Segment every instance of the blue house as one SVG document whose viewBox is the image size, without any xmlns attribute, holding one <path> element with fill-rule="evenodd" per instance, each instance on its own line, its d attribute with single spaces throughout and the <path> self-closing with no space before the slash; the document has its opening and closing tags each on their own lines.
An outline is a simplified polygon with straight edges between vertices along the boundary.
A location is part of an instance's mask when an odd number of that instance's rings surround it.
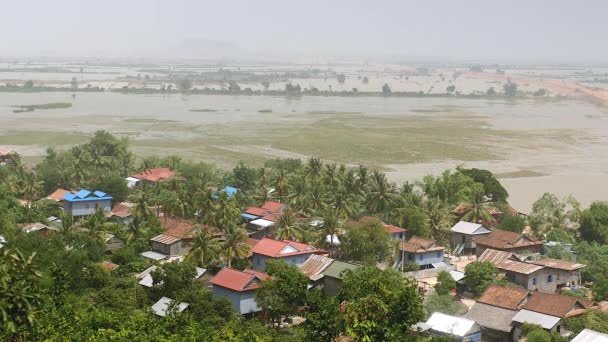
<svg viewBox="0 0 608 342">
<path fill-rule="evenodd" d="M 434 268 L 433 264 L 443 263 L 444 261 L 443 256 L 445 247 L 439 246 L 436 245 L 434 240 L 427 239 L 415 236 L 413 236 L 408 241 L 400 243 L 399 250 L 398 261 L 395 266 L 400 266 L 403 261 L 406 264 L 414 264 L 418 265 L 420 269 Z"/>
<path fill-rule="evenodd" d="M 279 259 L 287 263 L 294 264 L 297 266 L 301 266 L 311 255 L 318 254 L 324 255 L 328 252 L 316 248 L 310 245 L 288 240 L 276 240 L 268 238 L 264 238 L 256 244 L 252 250 L 253 269 L 258 270 L 265 270 L 265 264 L 267 259 Z"/>
<path fill-rule="evenodd" d="M 268 275 L 248 269 L 241 271 L 225 267 L 217 273 L 215 277 L 210 280 L 212 287 L 212 294 L 214 298 L 226 298 L 231 302 L 233 310 L 241 314 L 247 314 L 256 312 L 261 310 L 255 299 L 255 293 L 262 281 L 267 279 Z"/>
<path fill-rule="evenodd" d="M 111 212 L 112 197 L 104 192 L 98 191 L 93 192 L 83 189 L 75 193 L 68 192 L 63 196 L 64 208 L 63 206 L 64 212 L 74 216 L 83 216 L 95 214 L 99 207 L 105 212 Z"/>
</svg>

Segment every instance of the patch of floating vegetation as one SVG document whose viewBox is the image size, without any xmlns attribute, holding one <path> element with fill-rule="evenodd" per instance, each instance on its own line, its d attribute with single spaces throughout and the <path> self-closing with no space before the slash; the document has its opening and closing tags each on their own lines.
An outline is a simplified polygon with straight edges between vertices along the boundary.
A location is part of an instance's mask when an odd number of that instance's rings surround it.
<svg viewBox="0 0 608 342">
<path fill-rule="evenodd" d="M 72 103 L 58 102 L 56 103 L 51 103 L 32 105 L 15 105 L 11 107 L 18 108 L 18 109 L 13 110 L 13 113 L 34 112 L 32 111 L 38 110 L 55 109 L 68 108 L 72 107 Z"/>
</svg>

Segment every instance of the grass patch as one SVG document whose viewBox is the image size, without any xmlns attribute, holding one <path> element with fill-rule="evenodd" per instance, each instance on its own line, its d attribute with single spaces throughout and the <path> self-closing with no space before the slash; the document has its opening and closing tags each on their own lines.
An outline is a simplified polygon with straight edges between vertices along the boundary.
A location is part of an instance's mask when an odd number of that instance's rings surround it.
<svg viewBox="0 0 608 342">
<path fill-rule="evenodd" d="M 504 179 L 507 178 L 518 178 L 537 177 L 545 176 L 549 175 L 541 172 L 530 170 L 517 170 L 519 171 L 508 172 L 495 174 L 496 178 Z"/>
<path fill-rule="evenodd" d="M 214 109 L 191 109 L 188 111 L 193 112 L 217 112 L 220 110 Z"/>
<path fill-rule="evenodd" d="M 0 134 L 0 145 L 39 145 L 46 146 L 69 145 L 80 144 L 85 142 L 92 136 L 87 134 L 77 133 L 59 132 L 37 131 L 11 131 Z"/>
<path fill-rule="evenodd" d="M 58 102 L 56 103 L 51 103 L 32 105 L 15 105 L 11 107 L 17 108 L 19 108 L 12 111 L 15 113 L 32 112 L 35 110 L 59 109 L 64 108 L 68 108 L 72 107 L 72 103 Z"/>
</svg>

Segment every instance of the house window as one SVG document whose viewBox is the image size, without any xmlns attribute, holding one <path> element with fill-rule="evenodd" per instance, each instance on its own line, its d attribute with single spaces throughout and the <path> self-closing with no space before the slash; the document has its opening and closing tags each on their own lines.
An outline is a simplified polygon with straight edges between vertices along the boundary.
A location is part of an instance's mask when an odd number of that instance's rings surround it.
<svg viewBox="0 0 608 342">
<path fill-rule="evenodd" d="M 423 256 L 421 253 L 418 257 L 419 261 L 422 261 L 423 260 Z"/>
<path fill-rule="evenodd" d="M 536 285 L 536 278 L 534 278 L 536 277 L 532 278 L 532 285 Z"/>
<path fill-rule="evenodd" d="M 548 279 L 546 280 L 550 283 L 553 282 L 553 275 L 548 275 Z"/>
<path fill-rule="evenodd" d="M 413 260 L 413 255 L 412 254 L 408 254 L 408 260 Z"/>
<path fill-rule="evenodd" d="M 437 258 L 441 258 L 441 252 L 437 252 L 436 255 Z"/>
</svg>

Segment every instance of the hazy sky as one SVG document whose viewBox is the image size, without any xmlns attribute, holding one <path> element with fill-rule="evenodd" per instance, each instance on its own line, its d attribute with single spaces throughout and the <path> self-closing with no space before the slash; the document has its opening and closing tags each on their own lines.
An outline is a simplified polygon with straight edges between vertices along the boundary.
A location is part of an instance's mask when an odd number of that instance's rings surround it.
<svg viewBox="0 0 608 342">
<path fill-rule="evenodd" d="M 217 56 L 256 58 L 335 56 L 384 57 L 411 59 L 494 60 L 502 62 L 519 61 L 585 61 L 608 62 L 608 0 L 513 0 L 509 1 L 467 0 L 422 1 L 390 0 L 345 1 L 327 0 L 245 0 L 241 1 L 165 0 L 20 0 L 3 3 L 0 13 L 0 57 L 25 55 L 135 57 L 139 56 L 208 58 Z"/>
</svg>

